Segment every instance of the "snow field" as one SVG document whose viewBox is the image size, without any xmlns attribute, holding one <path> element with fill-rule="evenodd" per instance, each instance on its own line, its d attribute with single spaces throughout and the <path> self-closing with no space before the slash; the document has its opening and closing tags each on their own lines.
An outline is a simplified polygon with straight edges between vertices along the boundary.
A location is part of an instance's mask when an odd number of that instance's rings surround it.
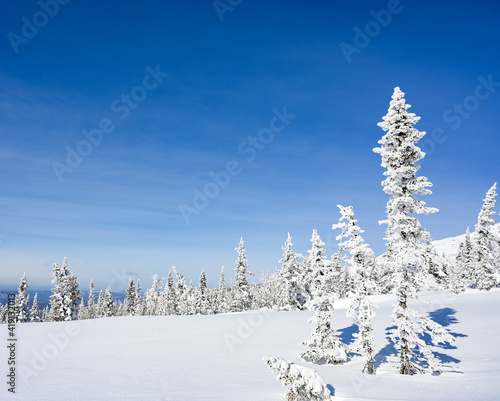
<svg viewBox="0 0 500 401">
<path fill-rule="evenodd" d="M 281 312 L 262 310 L 219 315 L 199 316 L 116 317 L 81 321 L 17 325 L 18 347 L 17 394 L 11 398 L 21 401 L 76 401 L 133 400 L 156 401 L 179 400 L 280 400 L 284 389 L 263 361 L 262 356 L 279 357 L 316 370 L 335 390 L 335 400 L 500 400 L 500 349 L 497 338 L 500 327 L 500 289 L 487 292 L 471 290 L 458 296 L 448 292 L 422 292 L 421 296 L 427 303 L 411 301 L 410 305 L 421 312 L 428 313 L 458 337 L 454 346 L 447 345 L 432 348 L 451 369 L 439 375 L 400 376 L 397 372 L 393 348 L 386 336 L 386 330 L 391 324 L 390 314 L 395 300 L 393 294 L 369 297 L 378 307 L 373 322 L 375 342 L 379 349 L 376 359 L 377 375 L 371 376 L 361 373 L 364 360 L 356 356 L 343 365 L 313 365 L 300 360 L 299 355 L 305 348 L 298 344 L 309 335 L 313 325 L 306 323 L 312 312 L 301 311 Z M 350 343 L 355 328 L 345 314 L 350 299 L 337 300 L 333 326 L 342 340 Z M 7 359 L 6 348 L 1 346 L 3 362 Z M 1 392 L 6 393 L 4 383 Z"/>
</svg>

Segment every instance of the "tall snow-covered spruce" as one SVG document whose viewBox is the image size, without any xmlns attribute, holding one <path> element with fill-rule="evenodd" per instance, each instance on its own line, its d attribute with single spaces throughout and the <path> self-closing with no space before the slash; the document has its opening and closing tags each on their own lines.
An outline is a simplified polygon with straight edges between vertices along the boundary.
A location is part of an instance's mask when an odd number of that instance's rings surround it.
<svg viewBox="0 0 500 401">
<path fill-rule="evenodd" d="M 458 294 L 464 291 L 468 287 L 472 286 L 475 281 L 475 273 L 474 266 L 472 262 L 472 252 L 473 248 L 469 228 L 467 228 L 463 242 L 461 242 L 455 259 L 455 263 L 452 264 L 449 279 L 449 288 L 454 291 L 454 293 Z"/>
<path fill-rule="evenodd" d="M 26 274 L 24 274 L 21 279 L 19 288 L 18 293 L 15 298 L 15 306 L 16 316 L 15 320 L 22 323 L 30 321 L 29 294 L 28 296 L 27 291 L 28 286 L 27 281 Z"/>
<path fill-rule="evenodd" d="M 478 216 L 478 221 L 476 225 L 476 235 L 473 243 L 472 256 L 472 261 L 474 268 L 475 278 L 474 287 L 483 290 L 490 290 L 497 285 L 496 272 L 500 262 L 495 260 L 495 256 L 498 252 L 499 240 L 494 234 L 490 227 L 495 224 L 492 216 L 496 213 L 492 210 L 495 206 L 495 199 L 497 195 L 496 190 L 497 183 L 495 183 L 488 191 L 485 198 L 480 212 Z"/>
<path fill-rule="evenodd" d="M 329 364 L 338 364 L 347 361 L 346 346 L 335 334 L 335 330 L 332 326 L 332 318 L 334 314 L 334 301 L 337 296 L 334 292 L 334 284 L 337 277 L 333 264 L 323 256 L 325 252 L 323 242 L 315 229 L 311 241 L 313 244 L 308 256 L 309 298 L 307 305 L 308 309 L 315 311 L 314 315 L 309 319 L 309 323 L 313 323 L 314 327 L 309 338 L 305 339 L 301 344 L 307 346 L 309 349 L 301 353 L 301 357 L 313 363 L 322 362 Z"/>
<path fill-rule="evenodd" d="M 413 128 L 420 118 L 406 110 L 411 106 L 405 103 L 404 94 L 397 86 L 394 91 L 388 112 L 378 125 L 387 133 L 378 142 L 381 146 L 373 150 L 382 157 L 381 165 L 387 170 L 383 173 L 387 177 L 382 183 L 384 190 L 390 197 L 386 207 L 387 218 L 384 222 L 387 226 L 386 236 L 387 248 L 384 259 L 385 267 L 391 271 L 398 303 L 394 307 L 392 316 L 395 327 L 391 334 L 391 338 L 394 342 L 400 354 L 399 373 L 406 375 L 425 372 L 425 365 L 432 371 L 439 371 L 440 367 L 431 350 L 420 335 L 428 333 L 433 343 L 454 342 L 453 336 L 444 328 L 408 306 L 408 298 L 417 298 L 417 290 L 432 281 L 432 276 L 429 272 L 429 267 L 425 261 L 428 260 L 428 243 L 429 233 L 423 229 L 419 221 L 413 214 L 427 214 L 437 212 L 437 209 L 425 206 L 425 202 L 416 198 L 417 195 L 426 195 L 432 192 L 427 188 L 433 186 L 425 177 L 416 175 L 420 167 L 417 162 L 426 156 L 416 144 L 426 133 Z"/>
<path fill-rule="evenodd" d="M 314 298 L 317 287 L 314 280 L 317 280 L 319 275 L 322 275 L 325 266 L 330 263 L 325 256 L 326 251 L 324 247 L 325 243 L 321 239 L 316 229 L 314 229 L 310 241 L 312 244 L 307 256 L 304 259 L 302 273 L 303 292 L 306 299 L 306 307 L 310 310 L 310 305 Z"/>
<path fill-rule="evenodd" d="M 232 311 L 242 311 L 251 309 L 252 300 L 249 286 L 246 275 L 254 277 L 254 273 L 248 271 L 248 263 L 245 252 L 244 242 L 241 237 L 239 246 L 234 250 L 238 252 L 238 259 L 236 260 L 235 277 L 232 288 Z"/>
<path fill-rule="evenodd" d="M 354 297 L 352 302 L 347 310 L 347 315 L 353 317 L 353 321 L 359 328 L 359 333 L 355 345 L 350 347 L 353 351 L 362 353 L 366 360 L 363 369 L 364 373 L 375 374 L 374 359 L 376 349 L 372 333 L 371 320 L 375 316 L 374 307 L 368 296 L 374 286 L 371 279 L 375 264 L 375 257 L 373 252 L 364 241 L 361 235 L 364 231 L 357 225 L 357 220 L 354 219 L 354 212 L 352 206 L 345 207 L 338 205 L 341 215 L 338 224 L 334 224 L 332 228 L 342 230 L 341 234 L 337 236 L 342 252 L 348 252 L 349 255 L 345 255 L 344 259 L 350 272 L 352 278 Z M 348 240 L 343 242 L 344 238 Z"/>
<path fill-rule="evenodd" d="M 284 287 L 282 301 L 279 309 L 288 310 L 295 308 L 302 309 L 305 302 L 302 286 L 302 278 L 300 268 L 299 256 L 293 251 L 292 239 L 289 233 L 287 240 L 282 248 L 284 253 L 282 259 L 279 260 L 282 266 L 278 273 L 278 277 L 281 284 Z"/>
</svg>

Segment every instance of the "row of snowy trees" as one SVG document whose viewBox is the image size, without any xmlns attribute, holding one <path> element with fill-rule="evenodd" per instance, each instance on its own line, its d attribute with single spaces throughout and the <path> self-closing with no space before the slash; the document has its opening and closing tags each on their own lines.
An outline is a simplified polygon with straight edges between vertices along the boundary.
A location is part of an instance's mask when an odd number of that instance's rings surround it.
<svg viewBox="0 0 500 401">
<path fill-rule="evenodd" d="M 332 228 L 342 230 L 338 236 L 339 248 L 330 258 L 326 257 L 325 245 L 317 231 L 313 231 L 310 248 L 305 257 L 295 252 L 290 234 L 285 243 L 279 270 L 274 274 L 263 277 L 259 283 L 249 284 L 246 276 L 254 276 L 249 270 L 243 239 L 235 249 L 238 254 L 233 280 L 230 287 L 226 287 L 224 269 L 222 267 L 219 288 L 207 288 L 205 272 L 201 273 L 197 287 L 187 282 L 174 265 L 166 279 L 153 275 L 151 287 L 142 294 L 140 281 L 135 282 L 130 278 L 125 300 L 121 302 L 115 300 L 109 288 L 96 294 L 92 281 L 86 301 L 82 296 L 77 278 L 69 269 L 65 258 L 62 265 L 53 264 L 53 288 L 49 306 L 43 310 L 39 309 L 36 293 L 30 306 L 26 275 L 22 276 L 15 304 L 17 322 L 65 321 L 79 319 L 89 319 L 114 316 L 211 314 L 241 311 L 263 307 L 267 307 L 281 310 L 304 309 L 323 311 L 325 318 L 330 296 L 325 298 L 325 294 L 340 298 L 354 296 L 355 302 L 349 312 L 357 322 L 365 322 L 362 331 L 366 331 L 367 318 L 358 316 L 361 310 L 368 310 L 367 317 L 371 316 L 372 308 L 366 295 L 391 292 L 398 281 L 396 265 L 395 250 L 388 244 L 388 252 L 376 259 L 373 252 L 363 240 L 352 206 L 344 207 L 339 205 L 341 218 Z M 488 192 L 479 216 L 475 234 L 467 233 L 456 257 L 456 263 L 451 263 L 433 250 L 426 235 L 420 246 L 422 264 L 426 262 L 427 276 L 420 272 L 421 282 L 413 288 L 419 288 L 426 282 L 432 289 L 438 286 L 450 288 L 458 293 L 468 288 L 490 289 L 498 285 L 499 241 L 492 230 L 496 191 L 496 183 Z M 0 304 L 0 321 L 4 323 L 7 307 Z M 411 248 L 406 244 L 402 251 L 411 254 Z"/>
</svg>

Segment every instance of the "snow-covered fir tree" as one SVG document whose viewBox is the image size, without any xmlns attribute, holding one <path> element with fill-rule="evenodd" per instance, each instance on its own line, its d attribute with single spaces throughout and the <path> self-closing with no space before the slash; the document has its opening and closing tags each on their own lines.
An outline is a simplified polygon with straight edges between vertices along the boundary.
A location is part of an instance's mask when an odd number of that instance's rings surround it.
<svg viewBox="0 0 500 401">
<path fill-rule="evenodd" d="M 478 221 L 476 225 L 476 234 L 473 242 L 472 259 L 474 270 L 475 281 L 473 287 L 482 290 L 490 290 L 498 284 L 496 275 L 500 261 L 495 260 L 495 256 L 498 252 L 499 240 L 492 230 L 494 224 L 493 215 L 496 213 L 492 210 L 495 206 L 495 199 L 497 195 L 496 190 L 497 183 L 493 183 L 495 184 L 488 190 L 478 217 Z"/>
<path fill-rule="evenodd" d="M 349 270 L 349 264 L 345 262 L 348 256 L 345 252 L 345 248 L 343 244 L 344 239 L 352 235 L 348 232 L 350 227 L 348 222 L 343 222 L 341 221 L 347 218 L 342 214 L 338 224 L 334 224 L 332 227 L 333 230 L 340 228 L 341 232 L 336 238 L 339 248 L 337 252 L 333 254 L 331 260 L 332 260 L 333 268 L 336 273 L 337 277 L 334 289 L 337 295 L 341 298 L 348 297 L 354 293 L 354 286 L 353 279 Z"/>
<path fill-rule="evenodd" d="M 94 285 L 94 281 L 92 279 L 89 286 L 88 302 L 87 303 L 87 318 L 90 319 L 94 319 L 96 316 L 95 295 L 94 291 L 95 291 Z"/>
<path fill-rule="evenodd" d="M 142 316 L 144 313 L 143 301 L 142 296 L 142 292 L 141 288 L 140 279 L 137 279 L 136 286 L 136 310 L 135 315 L 140 316 Z"/>
<path fill-rule="evenodd" d="M 473 254 L 473 246 L 468 226 L 464 239 L 460 244 L 455 260 L 450 269 L 451 269 L 449 276 L 449 287 L 454 293 L 458 294 L 462 292 L 467 288 L 473 285 L 476 281 L 474 265 L 472 260 Z"/>
<path fill-rule="evenodd" d="M 323 246 L 324 245 L 315 229 L 312 236 L 313 247 L 309 253 L 309 267 L 311 270 L 309 284 L 309 291 L 310 295 L 307 304 L 307 309 L 316 311 L 313 316 L 308 322 L 314 324 L 310 337 L 303 341 L 301 344 L 307 346 L 308 350 L 304 351 L 301 356 L 309 361 L 314 363 L 319 361 L 329 364 L 338 364 L 347 361 L 346 346 L 336 335 L 335 331 L 332 327 L 332 318 L 334 314 L 334 300 L 336 296 L 334 292 L 334 284 L 336 277 L 333 265 L 327 260 L 323 258 L 324 251 Z"/>
<path fill-rule="evenodd" d="M 345 260 L 352 279 L 354 294 L 353 300 L 347 310 L 347 315 L 352 317 L 355 324 L 359 327 L 359 331 L 355 345 L 350 348 L 354 351 L 361 353 L 365 358 L 365 363 L 362 371 L 369 374 L 375 374 L 374 359 L 376 349 L 372 333 L 371 321 L 375 316 L 373 304 L 368 297 L 369 293 L 373 291 L 374 286 L 371 280 L 372 274 L 375 264 L 375 257 L 373 252 L 364 241 L 361 235 L 364 231 L 359 227 L 354 217 L 354 212 L 352 206 L 345 207 L 338 205 L 341 215 L 339 223 L 333 225 L 333 229 L 341 228 L 342 232 L 336 239 L 341 241 L 341 247 L 350 255 Z"/>
<path fill-rule="evenodd" d="M 83 297 L 81 297 L 80 302 L 78 306 L 78 319 L 81 320 L 88 319 L 88 310 L 85 305 L 85 302 Z"/>
<path fill-rule="evenodd" d="M 189 299 L 191 295 L 188 286 L 186 285 L 186 281 L 183 275 L 179 273 L 178 269 L 174 265 L 172 268 L 176 276 L 175 289 L 175 294 L 177 301 L 177 311 L 176 309 L 177 314 L 184 315 L 189 314 L 190 310 L 189 303 Z"/>
<path fill-rule="evenodd" d="M 70 301 L 71 313 L 71 320 L 75 320 L 78 319 L 78 313 L 80 300 L 82 296 L 82 292 L 79 289 L 79 283 L 77 278 L 68 268 L 68 288 Z"/>
<path fill-rule="evenodd" d="M 176 314 L 177 310 L 177 303 L 176 296 L 173 279 L 171 270 L 169 272 L 166 284 L 164 288 L 164 291 L 162 299 L 162 305 L 160 313 L 163 315 L 172 315 Z"/>
<path fill-rule="evenodd" d="M 283 287 L 283 296 L 279 306 L 278 304 L 279 309 L 288 310 L 295 309 L 293 308 L 303 309 L 306 300 L 304 296 L 304 291 L 302 283 L 301 267 L 300 265 L 299 256 L 293 250 L 292 238 L 288 232 L 288 237 L 283 248 L 283 256 L 280 260 L 281 268 L 278 273 L 278 276 L 280 283 Z"/>
<path fill-rule="evenodd" d="M 35 293 L 30 311 L 30 322 L 41 322 L 41 315 L 40 310 L 38 304 L 38 297 L 37 293 Z"/>
<path fill-rule="evenodd" d="M 326 251 L 324 247 L 325 243 L 321 239 L 316 229 L 314 229 L 310 241 L 312 244 L 307 256 L 305 257 L 303 262 L 302 277 L 303 289 L 306 300 L 306 305 L 310 310 L 309 305 L 313 299 L 316 288 L 315 280 L 316 282 L 323 273 L 322 273 L 326 265 L 331 265 L 324 255 Z"/>
<path fill-rule="evenodd" d="M 134 316 L 136 313 L 137 299 L 136 290 L 134 282 L 135 281 L 131 278 L 130 277 L 128 287 L 126 291 L 126 296 L 124 304 L 124 314 L 127 316 Z"/>
<path fill-rule="evenodd" d="M 78 304 L 81 294 L 78 288 L 79 284 L 76 278 L 68 268 L 66 256 L 61 267 L 56 264 L 53 265 L 53 278 L 52 282 L 54 286 L 52 290 L 53 293 L 50 298 L 50 321 L 65 321 L 76 320 L 78 316 Z"/>
<path fill-rule="evenodd" d="M 162 288 L 164 279 L 159 277 L 157 274 L 154 274 L 152 278 L 153 282 L 151 287 L 145 292 L 144 297 L 144 315 L 148 315 L 152 316 L 159 315 L 160 309 L 160 301 L 162 293 Z"/>
<path fill-rule="evenodd" d="M 390 335 L 400 355 L 399 373 L 409 375 L 424 371 L 423 364 L 419 365 L 413 361 L 413 357 L 419 357 L 421 362 L 427 363 L 430 370 L 438 370 L 439 367 L 428 345 L 421 339 L 420 334 L 428 333 L 434 343 L 446 341 L 452 342 L 454 338 L 441 326 L 422 315 L 408 306 L 408 298 L 416 298 L 418 288 L 427 283 L 429 276 L 429 266 L 425 265 L 423 255 L 426 251 L 426 242 L 427 234 L 414 214 L 425 214 L 434 213 L 438 209 L 426 207 L 424 202 L 418 199 L 415 195 L 424 195 L 432 193 L 428 188 L 433 185 L 425 177 L 416 175 L 420 167 L 417 162 L 426 156 L 416 144 L 426 134 L 412 127 L 421 119 L 407 110 L 410 106 L 405 103 L 404 94 L 397 86 L 394 91 L 388 112 L 379 125 L 386 133 L 379 142 L 381 146 L 373 150 L 382 157 L 382 167 L 386 168 L 384 174 L 387 178 L 381 183 L 390 198 L 386 206 L 387 218 L 384 222 L 387 226 L 386 238 L 387 248 L 384 264 L 393 272 L 393 279 L 398 302 L 394 307 L 392 316 L 395 328 Z"/>
<path fill-rule="evenodd" d="M 449 281 L 448 273 L 451 268 L 448 261 L 445 257 L 439 255 L 432 242 L 429 232 L 424 231 L 425 239 L 424 251 L 422 255 L 424 261 L 423 265 L 426 266 L 426 273 L 428 273 L 428 279 L 426 283 L 427 288 L 430 289 L 437 290 L 445 288 Z"/>
<path fill-rule="evenodd" d="M 222 266 L 220 276 L 219 282 L 219 286 L 216 292 L 216 298 L 215 296 L 216 301 L 214 307 L 216 313 L 226 313 L 228 309 L 227 296 L 227 292 L 225 278 L 224 266 Z"/>
<path fill-rule="evenodd" d="M 105 292 L 102 307 L 102 317 L 111 317 L 115 315 L 115 305 L 112 296 L 112 292 L 111 290 L 108 286 Z"/>
<path fill-rule="evenodd" d="M 204 315 L 213 313 L 213 309 L 206 281 L 206 275 L 203 269 L 199 279 L 199 285 L 195 293 L 196 303 L 196 313 Z"/>
<path fill-rule="evenodd" d="M 186 290 L 182 299 L 180 303 L 181 305 L 181 314 L 188 315 L 193 315 L 197 313 L 196 308 L 196 300 L 194 288 L 192 281 L 190 281 L 190 283 Z"/>
<path fill-rule="evenodd" d="M 61 282 L 61 277 L 59 264 L 53 264 L 52 283 L 55 285 L 52 289 L 53 294 L 50 297 L 50 312 L 49 321 L 64 321 L 66 317 L 65 307 L 64 302 L 64 289 Z"/>
<path fill-rule="evenodd" d="M 248 282 L 247 279 L 247 275 L 254 278 L 254 274 L 248 270 L 248 262 L 246 255 L 243 238 L 241 238 L 239 245 L 235 250 L 238 254 L 238 257 L 236 261 L 235 274 L 235 278 L 232 287 L 232 303 L 231 307 L 232 311 L 240 311 L 249 310 L 252 305 L 252 300 Z"/>
<path fill-rule="evenodd" d="M 16 322 L 24 323 L 30 321 L 30 315 L 29 298 L 27 292 L 28 285 L 27 282 L 26 274 L 24 273 L 20 281 L 20 284 L 18 289 L 18 293 L 15 298 L 15 302 Z"/>
<path fill-rule="evenodd" d="M 104 317 L 105 313 L 104 308 L 104 293 L 102 289 L 101 289 L 98 296 L 96 307 L 96 318 L 100 318 Z"/>
<path fill-rule="evenodd" d="M 271 357 L 264 357 L 263 359 L 269 367 L 273 373 L 277 373 L 277 380 L 281 380 L 284 386 L 291 386 L 283 395 L 283 398 L 288 401 L 330 401 L 332 398 L 331 393 L 324 379 L 313 369 L 292 363 L 281 358 Z"/>
</svg>

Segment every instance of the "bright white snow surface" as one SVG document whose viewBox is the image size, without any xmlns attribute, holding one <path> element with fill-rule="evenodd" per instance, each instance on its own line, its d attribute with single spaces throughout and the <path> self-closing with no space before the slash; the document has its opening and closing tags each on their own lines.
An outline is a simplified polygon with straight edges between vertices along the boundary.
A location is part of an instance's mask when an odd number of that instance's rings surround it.
<svg viewBox="0 0 500 401">
<path fill-rule="evenodd" d="M 298 344 L 310 334 L 311 326 L 307 321 L 312 312 L 280 312 L 264 310 L 212 316 L 118 317 L 74 322 L 18 324 L 17 391 L 15 395 L 6 392 L 6 325 L 0 325 L 2 368 L 1 398 L 23 401 L 132 400 L 158 401 L 175 400 L 250 400 L 255 401 L 280 400 L 284 389 L 264 362 L 262 356 L 277 356 L 315 369 L 334 390 L 336 400 L 500 400 L 500 349 L 498 337 L 500 330 L 500 289 L 487 292 L 469 291 L 458 296 L 445 292 L 425 292 L 421 294 L 429 304 L 411 302 L 420 311 L 429 313 L 458 337 L 455 345 L 434 348 L 451 369 L 438 376 L 431 375 L 399 376 L 394 363 L 394 350 L 386 336 L 386 329 L 392 324 L 389 317 L 394 299 L 393 295 L 373 296 L 373 301 L 379 306 L 374 323 L 375 340 L 382 351 L 377 355 L 377 375 L 371 376 L 361 373 L 363 362 L 359 355 L 340 366 L 315 365 L 300 361 L 299 354 L 304 348 Z M 337 301 L 333 324 L 344 341 L 352 340 L 353 326 L 345 314 L 349 299 Z"/>
<path fill-rule="evenodd" d="M 433 241 L 434 246 L 438 252 L 439 255 L 444 254 L 449 257 L 454 258 L 458 252 L 460 244 L 464 241 L 465 233 L 458 236 Z M 492 232 L 500 238 L 500 222 L 492 226 Z M 472 231 L 470 236 L 475 237 L 475 233 L 476 232 Z M 471 230 L 474 230 L 474 227 L 471 227 Z"/>
</svg>

